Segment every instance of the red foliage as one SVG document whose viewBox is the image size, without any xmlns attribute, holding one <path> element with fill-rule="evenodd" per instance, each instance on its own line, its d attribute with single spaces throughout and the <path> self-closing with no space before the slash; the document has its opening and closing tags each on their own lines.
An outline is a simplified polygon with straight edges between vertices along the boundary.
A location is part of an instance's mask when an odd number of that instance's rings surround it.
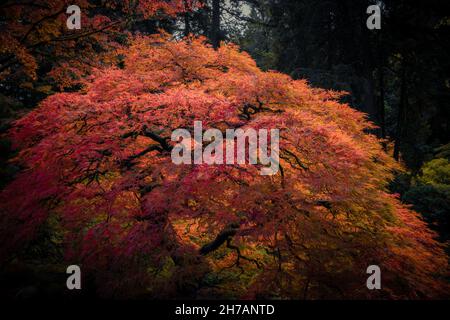
<svg viewBox="0 0 450 320">
<path fill-rule="evenodd" d="M 21 78 L 22 86 L 32 86 L 32 81 L 37 80 L 37 68 L 43 65 L 46 70 L 52 61 L 51 70 L 48 74 L 60 89 L 78 84 L 83 76 L 90 74 L 92 68 L 117 63 L 117 52 L 122 46 L 131 21 L 135 22 L 150 19 L 160 19 L 172 17 L 179 13 L 184 12 L 200 5 L 197 0 L 118 0 L 100 1 L 78 0 L 74 1 L 57 0 L 20 1 L 8 0 L 0 4 L 0 12 L 2 19 L 2 33 L 0 33 L 0 80 L 16 81 Z M 70 5 L 78 5 L 81 11 L 81 30 L 68 30 L 66 22 L 69 15 L 65 12 Z M 28 79 L 26 83 L 23 79 Z"/>
<path fill-rule="evenodd" d="M 72 263 L 81 263 L 84 269 L 94 274 L 103 293 L 112 295 L 119 294 L 184 295 L 179 290 L 195 283 L 197 295 L 274 296 L 285 298 L 409 298 L 436 297 L 446 292 L 446 284 L 438 278 L 447 272 L 447 259 L 442 249 L 426 226 L 415 214 L 386 192 L 386 186 L 397 164 L 383 152 L 376 137 L 365 132 L 372 126 L 361 113 L 337 101 L 342 93 L 313 89 L 305 82 L 274 72 L 262 72 L 248 55 L 233 45 L 225 44 L 216 51 L 196 37 L 173 42 L 165 35 L 137 38 L 127 50 L 124 69 L 108 68 L 99 69 L 85 83 L 81 92 L 56 94 L 48 98 L 35 110 L 16 122 L 10 134 L 20 152 L 15 160 L 26 167 L 0 195 L 1 223 L 1 259 L 9 257 L 13 251 L 33 238 L 43 222 L 50 216 L 57 216 L 58 228 L 64 231 L 67 259 Z M 170 156 L 170 133 L 177 128 L 192 128 L 194 120 L 203 121 L 203 128 L 280 128 L 280 172 L 274 176 L 259 176 L 259 165 L 173 165 Z M 231 225 L 236 229 L 228 248 L 223 247 L 203 258 L 197 253 L 199 248 Z M 366 269 L 369 264 L 379 264 L 383 271 L 383 291 L 370 291 L 365 287 Z M 208 289 L 204 279 L 211 274 L 221 280 L 221 289 Z M 232 270 L 232 280 L 221 279 L 222 270 Z"/>
</svg>

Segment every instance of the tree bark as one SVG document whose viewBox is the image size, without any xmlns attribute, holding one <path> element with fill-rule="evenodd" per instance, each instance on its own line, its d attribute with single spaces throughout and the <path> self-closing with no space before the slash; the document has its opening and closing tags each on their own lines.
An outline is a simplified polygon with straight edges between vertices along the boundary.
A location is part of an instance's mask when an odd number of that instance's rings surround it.
<svg viewBox="0 0 450 320">
<path fill-rule="evenodd" d="M 201 255 L 205 255 L 217 249 L 223 244 L 236 234 L 239 228 L 239 224 L 237 223 L 231 223 L 220 232 L 213 241 L 201 247 L 199 251 Z"/>
<path fill-rule="evenodd" d="M 213 0 L 212 3 L 212 15 L 211 36 L 211 41 L 214 49 L 215 49 L 219 48 L 220 44 L 220 0 Z"/>
<path fill-rule="evenodd" d="M 386 139 L 386 133 L 385 112 L 385 89 L 384 84 L 385 80 L 384 69 L 384 64 L 381 57 L 380 61 L 381 60 L 378 70 L 379 84 L 379 111 L 378 109 L 379 117 L 379 124 L 381 132 L 381 137 L 382 139 Z M 383 142 L 383 150 L 384 148 L 385 152 L 387 147 L 385 142 Z"/>
<path fill-rule="evenodd" d="M 403 129 L 404 121 L 407 105 L 407 95 L 406 70 L 405 63 L 403 60 L 401 70 L 401 72 L 400 98 L 398 110 L 396 130 L 396 134 L 394 146 L 394 151 L 393 155 L 395 160 L 399 161 L 400 155 L 400 147 L 402 142 L 403 134 Z"/>
<path fill-rule="evenodd" d="M 188 8 L 188 4 L 186 0 L 184 1 L 186 13 L 185 11 L 184 15 L 184 22 L 185 26 L 184 33 L 185 37 L 189 36 L 190 32 L 191 34 L 190 22 L 190 18 Z"/>
</svg>

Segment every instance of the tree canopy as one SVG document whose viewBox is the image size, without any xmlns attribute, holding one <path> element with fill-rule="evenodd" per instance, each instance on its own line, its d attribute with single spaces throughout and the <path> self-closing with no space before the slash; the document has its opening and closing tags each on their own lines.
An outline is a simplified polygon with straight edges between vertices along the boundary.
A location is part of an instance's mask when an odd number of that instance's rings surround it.
<svg viewBox="0 0 450 320">
<path fill-rule="evenodd" d="M 0 259 L 4 261 L 23 246 L 38 241 L 43 225 L 60 237 L 66 261 L 82 265 L 92 278 L 101 294 L 108 296 L 227 297 L 336 298 L 430 298 L 444 296 L 449 288 L 443 279 L 447 269 L 447 257 L 435 236 L 417 215 L 387 191 L 387 185 L 399 166 L 383 149 L 379 139 L 368 131 L 375 126 L 363 114 L 338 101 L 346 93 L 309 87 L 307 82 L 273 71 L 261 71 L 251 57 L 234 45 L 224 43 L 216 50 L 201 37 L 189 37 L 178 41 L 164 34 L 135 37 L 123 53 L 122 66 L 96 68 L 90 77 L 84 79 L 80 91 L 52 94 L 34 110 L 15 122 L 9 134 L 18 153 L 14 161 L 24 168 L 0 194 Z M 255 165 L 174 165 L 169 157 L 174 144 L 170 139 L 171 132 L 181 127 L 192 131 L 194 120 L 202 121 L 203 129 L 252 128 L 280 129 L 280 172 L 273 176 L 260 176 Z M 366 269 L 372 263 L 383 268 L 383 290 L 374 292 L 365 289 Z"/>
</svg>

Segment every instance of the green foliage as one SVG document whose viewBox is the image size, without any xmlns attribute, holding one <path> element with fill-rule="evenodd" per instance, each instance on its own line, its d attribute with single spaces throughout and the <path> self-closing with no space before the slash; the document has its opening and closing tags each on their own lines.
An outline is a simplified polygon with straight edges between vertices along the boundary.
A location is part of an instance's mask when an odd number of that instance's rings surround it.
<svg viewBox="0 0 450 320">
<path fill-rule="evenodd" d="M 450 214 L 449 210 L 450 206 L 450 163 L 448 159 L 442 158 L 437 158 L 425 163 L 422 167 L 420 173 L 416 178 L 406 175 L 399 176 L 396 180 L 395 186 L 398 192 L 403 193 L 402 200 L 407 203 L 412 204 L 414 209 L 422 214 L 425 219 L 435 230 L 439 232 L 442 241 L 446 241 L 450 239 Z"/>
<path fill-rule="evenodd" d="M 422 168 L 422 174 L 419 178 L 419 181 L 424 184 L 429 184 L 437 186 L 444 185 L 441 187 L 450 187 L 450 160 L 442 158 L 438 158 L 430 161 L 424 164 Z"/>
<path fill-rule="evenodd" d="M 428 184 L 424 185 L 420 185 L 413 187 L 403 195 L 403 199 L 405 202 L 413 204 L 413 208 L 418 211 L 421 212 L 426 221 L 429 222 L 434 229 L 439 232 L 442 241 L 446 241 L 450 239 L 450 217 L 449 213 L 450 203 L 450 185 L 435 185 Z"/>
</svg>

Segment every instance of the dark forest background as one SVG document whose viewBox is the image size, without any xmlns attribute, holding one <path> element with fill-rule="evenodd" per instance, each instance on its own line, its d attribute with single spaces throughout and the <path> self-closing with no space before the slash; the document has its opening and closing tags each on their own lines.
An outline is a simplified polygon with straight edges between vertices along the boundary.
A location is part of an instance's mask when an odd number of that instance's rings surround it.
<svg viewBox="0 0 450 320">
<path fill-rule="evenodd" d="M 378 2 L 382 10 L 380 30 L 370 30 L 366 27 L 367 7 L 376 2 L 360 0 L 204 0 L 203 6 L 176 18 L 140 21 L 129 25 L 129 30 L 150 34 L 162 28 L 177 37 L 193 34 L 206 36 L 214 47 L 219 47 L 221 41 L 235 42 L 251 55 L 262 69 L 278 71 L 289 74 L 294 78 L 306 78 L 313 86 L 350 92 L 345 101 L 355 108 L 367 113 L 369 118 L 379 127 L 374 133 L 384 140 L 384 148 L 406 167 L 405 172 L 398 174 L 391 187 L 393 192 L 398 192 L 404 202 L 412 204 L 439 233 L 444 242 L 450 238 L 449 210 L 450 206 L 450 138 L 449 117 L 450 77 L 449 41 L 450 15 L 447 1 L 436 1 L 385 0 Z M 40 65 L 37 78 L 32 86 L 17 86 L 17 79 L 0 83 L 0 133 L 6 132 L 11 121 L 35 106 L 48 95 L 58 91 L 58 87 L 45 75 L 51 67 L 52 57 L 47 57 L 44 64 Z M 0 187 L 5 185 L 18 169 L 7 163 L 13 155 L 8 140 L 2 139 L 0 143 Z"/>
</svg>

